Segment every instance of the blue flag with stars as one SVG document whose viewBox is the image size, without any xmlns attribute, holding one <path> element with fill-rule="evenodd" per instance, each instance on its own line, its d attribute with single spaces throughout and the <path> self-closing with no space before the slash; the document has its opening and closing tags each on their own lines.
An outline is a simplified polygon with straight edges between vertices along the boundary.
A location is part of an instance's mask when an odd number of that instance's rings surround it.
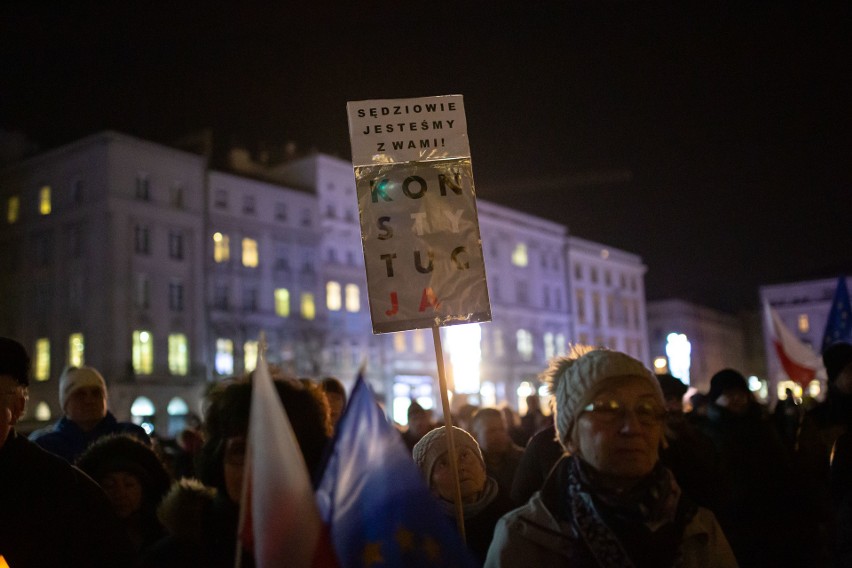
<svg viewBox="0 0 852 568">
<path fill-rule="evenodd" d="M 852 306 L 850 306 L 850 299 L 845 277 L 839 277 L 837 286 L 831 306 L 823 337 L 822 346 L 823 353 L 830 345 L 839 341 L 852 342 Z"/>
<path fill-rule="evenodd" d="M 458 533 L 454 521 L 444 514 L 422 478 L 398 432 L 389 422 L 375 401 L 369 386 L 359 374 L 346 409 L 338 424 L 333 448 L 316 492 L 321 516 L 330 529 L 331 538 L 340 564 L 343 568 L 370 567 L 475 567 L 476 563 Z"/>
</svg>

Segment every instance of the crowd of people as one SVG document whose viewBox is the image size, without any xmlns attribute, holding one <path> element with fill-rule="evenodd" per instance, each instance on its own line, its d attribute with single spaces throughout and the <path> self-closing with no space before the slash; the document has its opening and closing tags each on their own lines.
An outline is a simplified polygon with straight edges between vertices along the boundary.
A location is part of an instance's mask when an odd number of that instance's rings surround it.
<svg viewBox="0 0 852 568">
<path fill-rule="evenodd" d="M 852 566 L 852 345 L 838 342 L 823 353 L 829 388 L 823 402 L 797 400 L 790 390 L 771 412 L 756 400 L 741 372 L 724 368 L 712 376 L 709 391 L 686 398 L 687 386 L 674 376 L 656 374 L 625 353 L 602 349 L 555 358 L 541 375 L 550 392 L 543 409 L 539 395 L 529 396 L 524 417 L 507 407 L 462 406 L 449 425 L 412 399 L 400 435 L 448 522 L 457 522 L 475 562 L 492 567 L 557 566 Z M 10 567 L 232 567 L 238 555 L 243 568 L 254 566 L 250 547 L 238 547 L 237 536 L 252 388 L 251 376 L 235 377 L 212 388 L 203 421 L 181 433 L 169 448 L 135 424 L 120 422 L 109 412 L 107 380 L 93 367 L 67 368 L 61 375 L 58 393 L 64 415 L 54 424 L 25 437 L 14 428 L 24 411 L 30 375 L 30 357 L 18 341 L 0 337 L 0 510 L 0 556 Z M 295 379 L 273 369 L 274 384 L 310 473 L 315 476 L 347 402 L 347 391 L 337 378 Z M 451 435 L 456 457 L 449 453 Z"/>
</svg>

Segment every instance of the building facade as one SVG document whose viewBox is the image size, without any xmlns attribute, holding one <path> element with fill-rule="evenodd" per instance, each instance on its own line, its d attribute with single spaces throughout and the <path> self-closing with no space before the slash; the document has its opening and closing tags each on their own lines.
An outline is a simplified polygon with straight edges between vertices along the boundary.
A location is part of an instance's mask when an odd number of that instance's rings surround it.
<svg viewBox="0 0 852 568">
<path fill-rule="evenodd" d="M 647 312 L 650 347 L 655 369 L 660 372 L 668 372 L 684 381 L 689 386 L 705 394 L 709 389 L 711 376 L 723 368 L 734 368 L 746 376 L 759 376 L 760 369 L 756 369 L 747 355 L 746 334 L 742 321 L 739 317 L 681 300 L 680 299 L 647 302 Z"/>
<path fill-rule="evenodd" d="M 428 405 L 438 403 L 434 344 L 429 329 L 372 336 L 354 181 L 351 163 L 320 153 L 271 166 L 256 164 L 245 151 L 231 152 L 227 169 L 211 169 L 206 157 L 114 132 L 102 132 L 21 162 L 0 172 L 0 195 L 5 213 L 0 226 L 0 258 L 8 269 L 0 273 L 0 333 L 20 339 L 33 354 L 35 376 L 26 417 L 34 426 L 58 418 L 58 378 L 65 366 L 87 364 L 101 369 L 109 384 L 111 409 L 119 418 L 154 424 L 160 433 L 174 434 L 191 414 L 200 414 L 203 395 L 211 383 L 252 370 L 264 332 L 269 361 L 295 376 L 337 376 L 349 386 L 364 361 L 368 379 L 398 420 L 413 397 Z M 508 403 L 515 406 L 538 387 L 536 377 L 551 356 L 564 353 L 571 343 L 598 344 L 624 350 L 648 363 L 643 278 L 645 267 L 637 256 L 569 235 L 565 226 L 480 200 L 477 205 L 493 322 L 442 328 L 441 337 L 454 390 L 481 404 Z"/>
<path fill-rule="evenodd" d="M 571 334 L 574 342 L 588 346 L 603 346 L 625 352 L 649 365 L 649 359 L 644 282 L 646 267 L 639 256 L 578 237 L 572 236 L 567 239 L 567 254 L 570 270 L 565 277 L 571 288 L 569 296 L 572 302 L 573 324 Z"/>
</svg>

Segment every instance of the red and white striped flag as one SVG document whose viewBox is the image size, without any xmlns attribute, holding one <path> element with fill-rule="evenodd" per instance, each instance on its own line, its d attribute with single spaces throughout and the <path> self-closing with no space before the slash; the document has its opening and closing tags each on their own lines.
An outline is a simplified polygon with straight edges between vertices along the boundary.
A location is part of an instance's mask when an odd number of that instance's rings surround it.
<svg viewBox="0 0 852 568">
<path fill-rule="evenodd" d="M 811 348 L 796 337 L 784 324 L 776 310 L 766 303 L 765 308 L 767 316 L 767 324 L 771 332 L 772 341 L 781 364 L 790 379 L 805 388 L 809 383 L 815 379 L 818 372 L 823 367 L 821 357 Z"/>
<path fill-rule="evenodd" d="M 327 559 L 327 550 L 317 551 L 318 545 L 323 540 L 322 548 L 330 548 L 324 535 L 306 465 L 285 409 L 273 384 L 265 357 L 259 353 L 253 382 L 244 478 L 240 512 L 239 541 L 246 549 L 252 550 L 257 568 L 277 568 L 283 566 L 306 568 L 327 565 L 325 561 L 318 561 L 317 556 Z M 238 549 L 236 562 L 239 567 L 240 553 Z"/>
</svg>

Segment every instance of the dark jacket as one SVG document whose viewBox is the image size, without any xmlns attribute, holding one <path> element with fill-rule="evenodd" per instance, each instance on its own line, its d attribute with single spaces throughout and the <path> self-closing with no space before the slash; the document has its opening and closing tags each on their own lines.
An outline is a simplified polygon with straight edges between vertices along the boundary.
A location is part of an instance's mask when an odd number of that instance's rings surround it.
<svg viewBox="0 0 852 568">
<path fill-rule="evenodd" d="M 118 422 L 112 413 L 108 412 L 103 420 L 91 431 L 85 432 L 76 424 L 64 416 L 49 429 L 35 432 L 29 438 L 44 449 L 63 458 L 70 463 L 74 463 L 79 456 L 96 440 L 103 436 L 111 434 L 130 434 L 151 446 L 151 439 L 142 427 L 126 422 Z"/>
<path fill-rule="evenodd" d="M 793 482 L 792 469 L 787 453 L 773 425 L 764 415 L 760 405 L 753 402 L 744 415 L 738 415 L 711 402 L 705 421 L 699 426 L 713 441 L 718 451 L 723 479 L 719 480 L 729 491 L 727 498 L 718 506 L 717 513 L 722 526 L 740 563 L 744 566 L 798 566 L 802 560 L 799 556 L 801 551 L 796 531 L 796 488 Z"/>
<path fill-rule="evenodd" d="M 106 497 L 99 487 L 83 472 L 12 431 L 0 451 L 0 552 L 12 568 L 111 568 L 132 566 L 132 547 Z"/>
<path fill-rule="evenodd" d="M 198 481 L 185 479 L 176 482 L 159 507 L 158 515 L 166 529 L 167 536 L 148 549 L 140 565 L 146 568 L 187 568 L 201 566 L 208 568 L 229 568 L 233 567 L 237 543 L 237 530 L 239 518 L 239 507 L 214 489 L 203 485 Z M 252 568 L 256 565 L 250 552 L 243 548 L 241 563 L 242 568 Z"/>
<path fill-rule="evenodd" d="M 556 438 L 555 427 L 551 424 L 549 428 L 540 431 L 531 438 L 525 449 L 515 473 L 510 495 L 515 505 L 521 505 L 527 502 L 532 495 L 541 488 L 554 466 L 564 454 L 564 450 Z"/>
</svg>

